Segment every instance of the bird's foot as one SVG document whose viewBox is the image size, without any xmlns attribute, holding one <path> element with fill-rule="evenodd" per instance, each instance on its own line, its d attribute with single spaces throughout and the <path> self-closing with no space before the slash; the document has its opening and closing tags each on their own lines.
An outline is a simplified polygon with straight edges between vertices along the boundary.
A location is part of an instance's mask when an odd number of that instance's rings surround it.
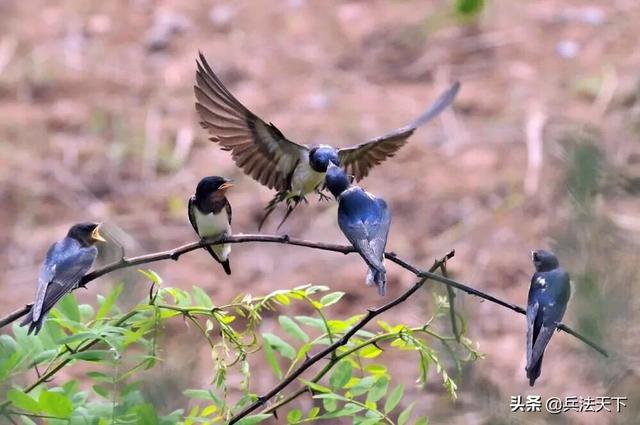
<svg viewBox="0 0 640 425">
<path fill-rule="evenodd" d="M 331 200 L 331 198 L 323 193 L 322 191 L 318 191 L 317 193 L 319 197 L 318 202 L 330 202 Z"/>
</svg>

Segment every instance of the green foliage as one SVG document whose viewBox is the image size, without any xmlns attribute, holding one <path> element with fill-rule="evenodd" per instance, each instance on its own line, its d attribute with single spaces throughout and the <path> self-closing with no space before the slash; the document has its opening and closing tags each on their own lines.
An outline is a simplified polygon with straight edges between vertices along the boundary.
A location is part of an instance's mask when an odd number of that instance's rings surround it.
<svg viewBox="0 0 640 425">
<path fill-rule="evenodd" d="M 464 20 L 472 20 L 477 18 L 481 14 L 485 7 L 485 0 L 454 0 L 454 9 L 456 16 Z"/>
<path fill-rule="evenodd" d="M 124 313 L 117 305 L 124 288 L 120 284 L 105 296 L 98 296 L 98 308 L 78 304 L 73 295 L 67 297 L 54 309 L 40 334 L 28 336 L 24 328 L 13 325 L 13 335 L 0 335 L 0 377 L 7 397 L 0 401 L 0 413 L 33 424 L 31 417 L 46 417 L 47 423 L 96 424 L 206 424 L 225 423 L 257 398 L 250 385 L 251 367 L 265 358 L 275 378 L 283 379 L 315 353 L 344 337 L 363 316 L 359 315 L 342 319 L 330 315 L 344 294 L 319 285 L 306 285 L 257 297 L 245 295 L 219 306 L 201 289 L 195 286 L 191 291 L 163 286 L 160 277 L 152 271 L 141 271 L 154 285 L 150 295 L 131 310 Z M 298 378 L 298 389 L 285 389 L 271 404 L 237 423 L 247 425 L 260 423 L 271 417 L 274 409 L 291 424 L 306 423 L 350 416 L 355 424 L 408 423 L 413 406 L 402 402 L 408 383 L 395 382 L 384 360 L 388 349 L 413 353 L 419 386 L 424 385 L 431 373 L 439 375 L 447 392 L 455 398 L 456 385 L 443 365 L 434 343 L 445 348 L 449 362 L 458 370 L 460 362 L 474 360 L 480 355 L 464 334 L 458 344 L 454 335 L 442 335 L 434 330 L 435 321 L 448 322 L 448 305 L 446 297 L 436 297 L 434 315 L 420 326 L 380 321 L 358 332 L 317 365 L 322 367 L 314 375 Z M 165 323 L 177 319 L 197 330 L 211 350 L 211 386 L 184 390 L 183 409 L 167 412 L 152 403 L 140 388 L 146 370 L 156 367 L 161 360 L 158 340 Z M 83 362 L 87 384 L 81 388 L 77 380 L 69 380 L 59 387 L 48 381 L 64 368 L 73 368 Z M 310 390 L 318 403 L 307 412 L 295 405 L 296 397 Z M 277 311 L 277 329 L 260 333 L 260 324 Z M 291 317 L 285 313 L 293 304 L 306 305 L 311 314 Z M 20 385 L 36 366 L 40 378 L 28 387 Z M 231 372 L 242 377 L 241 386 L 227 387 L 227 376 Z M 426 418 L 417 418 L 418 423 L 426 423 Z"/>
</svg>

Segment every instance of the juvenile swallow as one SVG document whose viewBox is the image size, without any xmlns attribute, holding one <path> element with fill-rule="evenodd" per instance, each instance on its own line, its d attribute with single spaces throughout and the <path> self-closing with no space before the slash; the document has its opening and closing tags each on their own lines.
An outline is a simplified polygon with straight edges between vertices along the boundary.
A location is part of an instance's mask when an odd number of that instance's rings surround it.
<svg viewBox="0 0 640 425">
<path fill-rule="evenodd" d="M 526 373 L 530 386 L 534 386 L 535 380 L 540 376 L 544 352 L 557 326 L 561 322 L 569 300 L 571 291 L 569 274 L 559 266 L 558 260 L 553 253 L 544 250 L 532 251 L 532 258 L 536 271 L 533 275 L 530 287 L 526 314 L 527 318 L 527 356 Z"/>
<path fill-rule="evenodd" d="M 277 193 L 267 206 L 259 228 L 280 202 L 287 202 L 287 211 L 280 226 L 308 193 L 317 192 L 323 200 L 322 187 L 327 166 L 331 163 L 342 167 L 358 181 L 367 176 L 371 169 L 396 153 L 403 146 L 418 127 L 425 124 L 437 116 L 453 102 L 460 87 L 458 81 L 448 89 L 414 121 L 389 133 L 352 147 L 339 149 L 328 145 L 303 145 L 289 140 L 274 124 L 265 122 L 240 103 L 223 84 L 200 53 L 197 65 L 195 92 L 197 112 L 201 120 L 201 125 L 211 134 L 211 141 L 219 144 L 223 150 L 231 151 L 232 158 L 245 173 L 270 189 L 276 189 Z"/>
<path fill-rule="evenodd" d="M 188 207 L 189 221 L 201 239 L 212 239 L 221 238 L 231 233 L 232 210 L 230 204 L 225 196 L 227 190 L 233 186 L 230 179 L 217 176 L 204 177 L 198 184 L 195 193 L 189 200 Z M 222 244 L 204 247 L 216 261 L 220 263 L 227 275 L 232 275 L 228 257 L 231 249 L 230 244 Z"/>
<path fill-rule="evenodd" d="M 338 223 L 341 230 L 369 267 L 366 279 L 367 286 L 375 284 L 380 295 L 384 296 L 386 292 L 386 270 L 384 266 L 384 255 L 391 218 L 386 202 L 382 199 L 376 197 L 357 186 L 351 184 L 351 180 L 343 169 L 331 163 L 326 172 L 326 186 L 338 202 Z"/>
<path fill-rule="evenodd" d="M 90 270 L 96 259 L 98 251 L 94 244 L 99 241 L 106 242 L 99 232 L 99 224 L 87 222 L 73 225 L 65 238 L 53 244 L 48 250 L 40 272 L 34 304 L 27 316 L 20 326 L 29 325 L 28 334 L 34 333 L 38 334 L 48 313 L 63 296 L 75 289 L 82 278 Z"/>
</svg>

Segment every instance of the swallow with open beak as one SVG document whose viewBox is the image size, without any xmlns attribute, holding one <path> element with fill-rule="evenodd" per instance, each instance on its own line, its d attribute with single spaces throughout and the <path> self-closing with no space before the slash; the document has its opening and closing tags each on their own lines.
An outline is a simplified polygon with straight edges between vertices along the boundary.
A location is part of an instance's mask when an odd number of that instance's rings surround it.
<svg viewBox="0 0 640 425">
<path fill-rule="evenodd" d="M 544 352 L 553 334 L 564 315 L 571 293 L 569 274 L 560 266 L 557 258 L 553 253 L 544 250 L 532 251 L 532 260 L 536 270 L 532 278 L 528 298 L 526 315 L 527 323 L 526 348 L 527 354 L 526 373 L 530 386 L 534 385 L 536 379 L 540 376 Z"/>
<path fill-rule="evenodd" d="M 28 334 L 39 332 L 48 313 L 62 297 L 77 287 L 80 281 L 88 272 L 94 263 L 98 253 L 95 242 L 106 242 L 99 231 L 100 224 L 87 222 L 77 224 L 71 227 L 66 237 L 52 245 L 47 253 L 40 272 L 34 304 L 21 326 L 29 325 Z"/>
<path fill-rule="evenodd" d="M 189 200 L 188 207 L 188 215 L 191 225 L 201 239 L 218 239 L 231 234 L 232 208 L 225 195 L 227 190 L 233 186 L 232 181 L 226 178 L 217 176 L 210 176 L 202 179 L 197 185 L 196 192 Z M 220 263 L 227 275 L 231 275 L 231 270 L 228 258 L 231 248 L 229 243 L 204 247 L 216 261 Z"/>
<path fill-rule="evenodd" d="M 209 65 L 201 53 L 197 62 L 196 81 L 194 88 L 196 100 L 196 110 L 200 118 L 202 127 L 208 131 L 213 142 L 218 143 L 223 150 L 230 151 L 233 160 L 245 173 L 270 189 L 276 189 L 277 193 L 265 208 L 265 214 L 260 223 L 259 229 L 281 201 L 286 203 L 287 210 L 279 228 L 300 202 L 305 201 L 305 195 L 315 192 L 319 194 L 321 200 L 327 197 L 321 192 L 326 170 L 331 163 L 342 167 L 358 181 L 367 176 L 373 167 L 394 156 L 418 128 L 436 117 L 452 103 L 458 92 L 460 85 L 457 81 L 439 96 L 422 114 L 409 124 L 363 143 L 351 147 L 338 149 L 329 145 L 313 145 L 299 144 L 288 139 L 274 124 L 266 122 L 252 112 L 231 94 Z"/>
</svg>

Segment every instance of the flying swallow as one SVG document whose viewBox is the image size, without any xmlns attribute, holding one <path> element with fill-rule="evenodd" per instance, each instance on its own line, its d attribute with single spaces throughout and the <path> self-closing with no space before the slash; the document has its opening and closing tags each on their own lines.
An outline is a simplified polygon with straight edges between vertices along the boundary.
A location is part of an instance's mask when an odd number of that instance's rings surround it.
<svg viewBox="0 0 640 425">
<path fill-rule="evenodd" d="M 231 234 L 232 208 L 225 195 L 227 190 L 233 186 L 230 179 L 217 176 L 204 177 L 198 184 L 195 193 L 189 200 L 188 211 L 189 221 L 198 235 L 203 239 L 215 239 Z M 216 261 L 220 263 L 227 275 L 232 275 L 228 258 L 231 248 L 229 244 L 223 244 L 204 247 Z"/>
<path fill-rule="evenodd" d="M 278 191 L 266 207 L 260 228 L 279 203 L 286 202 L 287 210 L 280 227 L 299 203 L 306 199 L 305 195 L 316 191 L 323 200 L 322 186 L 327 168 L 330 163 L 341 166 L 358 181 L 367 176 L 371 169 L 396 153 L 417 129 L 437 116 L 452 103 L 461 85 L 457 81 L 448 89 L 412 123 L 355 146 L 340 149 L 327 145 L 303 145 L 289 140 L 274 124 L 264 121 L 239 102 L 223 84 L 200 53 L 197 65 L 195 90 L 197 112 L 201 120 L 201 125 L 209 132 L 212 141 L 219 144 L 223 150 L 231 151 L 232 158 L 244 172 L 262 184 Z"/>
<path fill-rule="evenodd" d="M 53 244 L 48 250 L 40 272 L 34 304 L 21 326 L 29 325 L 28 334 L 39 332 L 48 313 L 63 296 L 75 289 L 82 278 L 90 270 L 96 259 L 98 251 L 94 244 L 99 241 L 106 242 L 99 232 L 99 223 L 86 223 L 73 225 L 65 238 Z"/>
<path fill-rule="evenodd" d="M 384 296 L 386 292 L 386 271 L 384 265 L 384 253 L 391 220 L 390 212 L 385 201 L 372 195 L 358 186 L 351 184 L 351 180 L 344 170 L 332 163 L 328 167 L 326 174 L 326 186 L 338 201 L 338 223 L 341 230 L 369 267 L 366 279 L 367 286 L 375 284 L 380 295 Z"/>
<path fill-rule="evenodd" d="M 569 300 L 571 291 L 569 274 L 560 267 L 558 260 L 553 253 L 544 250 L 532 251 L 532 258 L 536 271 L 533 275 L 530 287 L 526 314 L 527 320 L 527 356 L 526 373 L 530 386 L 534 385 L 536 379 L 540 376 L 544 352 L 553 334 L 563 317 Z"/>
</svg>

